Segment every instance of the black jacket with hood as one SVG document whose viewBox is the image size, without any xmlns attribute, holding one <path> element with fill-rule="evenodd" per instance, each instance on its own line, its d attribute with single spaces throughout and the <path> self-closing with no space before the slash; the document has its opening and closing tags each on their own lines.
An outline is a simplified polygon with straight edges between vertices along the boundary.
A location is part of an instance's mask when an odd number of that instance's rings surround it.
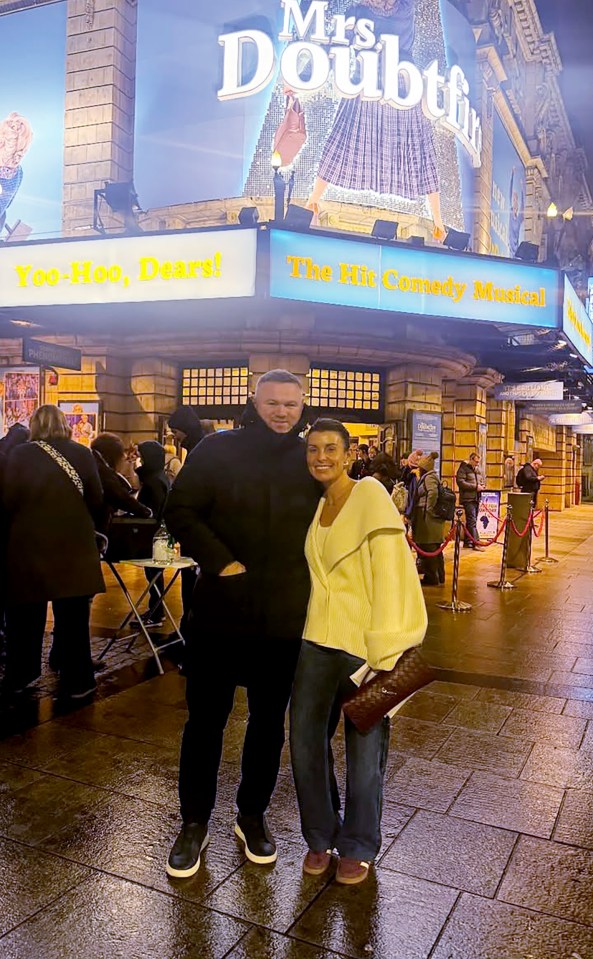
<svg viewBox="0 0 593 959">
<path fill-rule="evenodd" d="M 178 430 L 186 434 L 186 438 L 182 441 L 181 445 L 189 454 L 204 437 L 204 432 L 198 414 L 192 407 L 186 406 L 180 406 L 172 415 L 168 422 L 169 428 L 173 430 Z"/>
<path fill-rule="evenodd" d="M 165 473 L 165 451 L 161 444 L 155 441 L 147 441 L 139 444 L 138 449 L 142 462 L 142 466 L 138 467 L 136 471 L 141 483 L 141 487 L 138 496 L 138 501 L 151 510 L 154 517 L 159 524 L 162 519 L 170 486 L 169 481 Z"/>
<path fill-rule="evenodd" d="M 181 544 L 182 553 L 194 557 L 202 572 L 193 596 L 197 627 L 206 642 L 220 638 L 299 639 L 302 635 L 310 589 L 310 577 L 304 554 L 305 538 L 322 492 L 306 466 L 305 444 L 299 435 L 305 424 L 305 416 L 288 434 L 277 434 L 266 426 L 250 401 L 243 416 L 241 428 L 206 436 L 186 461 L 173 486 L 165 512 L 167 526 Z M 219 572 L 233 560 L 245 565 L 247 573 L 229 577 L 218 577 Z"/>
</svg>

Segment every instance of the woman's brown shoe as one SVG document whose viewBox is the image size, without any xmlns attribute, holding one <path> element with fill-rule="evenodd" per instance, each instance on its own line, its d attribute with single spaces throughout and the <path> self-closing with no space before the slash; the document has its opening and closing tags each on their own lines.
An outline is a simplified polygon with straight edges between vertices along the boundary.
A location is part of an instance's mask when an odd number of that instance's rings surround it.
<svg viewBox="0 0 593 959">
<path fill-rule="evenodd" d="M 336 882 L 343 884 L 357 884 L 365 881 L 368 875 L 370 863 L 349 858 L 344 857 L 339 859 L 336 875 Z"/>
<path fill-rule="evenodd" d="M 324 852 L 317 852 L 309 850 L 303 862 L 303 872 L 309 875 L 318 876 L 326 872 L 331 862 L 331 851 L 327 850 Z"/>
</svg>

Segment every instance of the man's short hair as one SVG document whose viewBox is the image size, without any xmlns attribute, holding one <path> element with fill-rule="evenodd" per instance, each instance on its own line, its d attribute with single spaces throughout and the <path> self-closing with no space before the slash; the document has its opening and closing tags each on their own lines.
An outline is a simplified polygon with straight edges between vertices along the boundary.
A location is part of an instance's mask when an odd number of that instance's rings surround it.
<svg viewBox="0 0 593 959">
<path fill-rule="evenodd" d="M 477 452 L 475 451 L 470 454 L 469 459 L 475 458 L 479 459 L 480 458 L 480 454 Z"/>
<path fill-rule="evenodd" d="M 302 384 L 298 377 L 289 371 L 282 369 L 274 369 L 263 374 L 259 379 L 256 385 L 256 392 L 260 385 L 271 382 L 278 383 L 291 384 L 297 386 L 302 392 Z"/>
<path fill-rule="evenodd" d="M 358 446 L 358 450 L 367 453 L 369 452 L 369 446 L 366 444 L 359 444 Z"/>
</svg>

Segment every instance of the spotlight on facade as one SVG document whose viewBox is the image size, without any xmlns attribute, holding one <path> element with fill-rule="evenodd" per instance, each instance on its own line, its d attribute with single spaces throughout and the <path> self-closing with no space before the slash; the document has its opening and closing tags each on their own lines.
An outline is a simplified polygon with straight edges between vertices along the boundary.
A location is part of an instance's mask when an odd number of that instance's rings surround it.
<svg viewBox="0 0 593 959">
<path fill-rule="evenodd" d="M 297 229 L 309 229 L 315 212 L 295 204 L 289 203 L 285 217 L 284 222 L 287 227 L 291 227 Z"/>
<path fill-rule="evenodd" d="M 539 253 L 539 249 L 538 245 L 527 241 L 522 241 L 516 251 L 515 258 L 529 263 L 535 263 L 538 261 Z"/>
<path fill-rule="evenodd" d="M 132 181 L 113 182 L 105 181 L 103 189 L 94 190 L 94 205 L 93 228 L 96 232 L 102 233 L 106 232 L 101 215 L 101 202 L 103 201 L 112 212 L 122 216 L 124 223 L 124 233 L 131 235 L 138 234 L 143 232 L 137 220 L 138 213 L 143 212 L 134 185 Z"/>
<path fill-rule="evenodd" d="M 259 212 L 256 206 L 249 207 L 245 207 L 240 209 L 238 216 L 238 222 L 243 226 L 255 226 L 259 220 Z"/>
<path fill-rule="evenodd" d="M 371 233 L 372 237 L 388 241 L 394 240 L 397 238 L 399 222 L 387 220 L 377 219 L 374 223 Z"/>
<path fill-rule="evenodd" d="M 416 235 L 412 235 L 408 237 L 408 243 L 415 247 L 421 247 L 425 246 L 425 237 Z"/>
<path fill-rule="evenodd" d="M 555 203 L 551 202 L 546 212 L 546 216 L 551 219 L 555 218 L 558 214 L 558 209 Z"/>
<path fill-rule="evenodd" d="M 446 248 L 460 252 L 466 252 L 469 246 L 471 234 L 459 231 L 453 229 L 449 229 L 444 240 L 444 245 Z"/>
</svg>

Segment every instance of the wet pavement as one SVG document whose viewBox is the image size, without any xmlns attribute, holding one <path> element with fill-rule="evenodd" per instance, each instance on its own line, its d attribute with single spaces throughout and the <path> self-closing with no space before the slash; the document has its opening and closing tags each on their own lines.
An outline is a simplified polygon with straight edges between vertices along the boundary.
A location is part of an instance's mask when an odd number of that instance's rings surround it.
<svg viewBox="0 0 593 959">
<path fill-rule="evenodd" d="M 385 795 L 382 852 L 367 882 L 360 887 L 337 887 L 331 876 L 310 879 L 300 872 L 304 852 L 287 754 L 269 817 L 279 845 L 279 860 L 272 868 L 246 863 L 231 827 L 247 708 L 241 691 L 227 733 L 211 842 L 198 875 L 187 881 L 169 880 L 163 865 L 178 828 L 176 782 L 179 737 L 184 720 L 183 680 L 171 664 L 164 676 L 149 677 L 151 667 L 140 642 L 129 654 L 120 643 L 100 681 L 96 702 L 71 712 L 54 700 L 52 679 L 46 678 L 27 711 L 12 708 L 0 714 L 5 732 L 22 722 L 22 732 L 0 739 L 0 957 L 6 959 L 328 959 L 333 956 L 384 959 L 593 959 L 593 642 L 591 574 L 593 563 L 593 507 L 580 507 L 553 519 L 552 546 L 560 564 L 518 579 L 516 591 L 504 593 L 487 588 L 500 560 L 500 548 L 463 553 L 460 598 L 474 604 L 470 613 L 454 614 L 435 608 L 446 590 L 426 588 L 431 620 L 425 649 L 442 677 L 408 701 L 393 722 Z M 117 597 L 111 593 L 97 603 L 93 617 L 107 633 L 122 612 Z M 343 750 L 337 748 L 338 766 L 343 775 Z"/>
</svg>

